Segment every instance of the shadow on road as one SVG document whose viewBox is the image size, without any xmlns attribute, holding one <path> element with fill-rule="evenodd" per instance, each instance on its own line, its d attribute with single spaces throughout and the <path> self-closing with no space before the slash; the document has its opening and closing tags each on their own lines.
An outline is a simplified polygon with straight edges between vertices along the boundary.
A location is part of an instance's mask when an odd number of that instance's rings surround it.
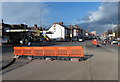
<svg viewBox="0 0 120 82">
<path fill-rule="evenodd" d="M 10 62 L 6 65 L 2 67 L 2 71 L 3 70 L 8 67 L 12 65 L 16 60 L 14 57 L 11 62 Z M 1 70 L 1 69 L 0 68 L 0 70 Z"/>
<path fill-rule="evenodd" d="M 94 55 L 85 55 L 84 60 L 85 61 L 93 56 Z"/>
</svg>

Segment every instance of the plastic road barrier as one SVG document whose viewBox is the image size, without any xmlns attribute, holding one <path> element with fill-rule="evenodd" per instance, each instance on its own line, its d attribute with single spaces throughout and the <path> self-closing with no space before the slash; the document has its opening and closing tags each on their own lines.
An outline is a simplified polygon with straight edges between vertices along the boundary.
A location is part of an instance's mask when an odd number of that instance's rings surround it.
<svg viewBox="0 0 120 82">
<path fill-rule="evenodd" d="M 33 47 L 30 49 L 34 50 L 32 52 L 33 56 L 44 56 L 44 51 L 43 47 Z"/>
<path fill-rule="evenodd" d="M 17 55 L 23 55 L 23 51 L 22 47 L 14 47 L 14 54 Z"/>
<path fill-rule="evenodd" d="M 117 46 L 120 47 L 120 45 Z"/>
<path fill-rule="evenodd" d="M 56 47 L 56 52 L 57 56 L 68 57 L 69 57 L 69 52 L 68 47 Z"/>
<path fill-rule="evenodd" d="M 98 45 L 98 44 L 97 40 L 92 40 L 92 44 L 94 45 Z"/>
<path fill-rule="evenodd" d="M 51 57 L 62 57 L 60 56 L 65 57 L 84 57 L 84 50 L 82 46 L 74 46 L 64 47 L 58 46 L 56 47 L 14 47 L 14 53 L 15 55 L 19 55 L 23 56 L 21 55 L 26 56 L 37 56 L 35 57 L 40 56 L 41 56 L 48 57 L 46 56 Z"/>
<path fill-rule="evenodd" d="M 32 50 L 33 52 L 32 47 L 22 47 L 23 51 L 23 55 L 28 56 L 32 56 L 33 55 Z"/>
<path fill-rule="evenodd" d="M 56 56 L 56 48 L 54 47 L 46 47 L 42 48 L 44 49 L 44 55 L 46 56 L 50 56 L 48 57 L 52 56 Z"/>
<path fill-rule="evenodd" d="M 84 57 L 84 51 L 82 46 L 77 46 L 79 47 L 71 47 L 67 48 L 69 49 L 69 56 L 72 57 Z"/>
</svg>

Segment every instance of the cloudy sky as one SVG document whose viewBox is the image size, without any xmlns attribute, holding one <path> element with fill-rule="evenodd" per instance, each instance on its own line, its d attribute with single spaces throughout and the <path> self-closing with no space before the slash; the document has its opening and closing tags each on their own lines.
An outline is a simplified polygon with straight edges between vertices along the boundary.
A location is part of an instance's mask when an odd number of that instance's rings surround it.
<svg viewBox="0 0 120 82">
<path fill-rule="evenodd" d="M 65 25 L 72 24 L 79 24 L 82 28 L 90 31 L 95 30 L 100 34 L 106 30 L 111 28 L 115 25 L 117 24 L 118 20 L 118 3 L 116 2 L 43 2 L 45 3 L 41 2 L 3 2 L 2 5 L 2 18 L 3 18 L 5 23 L 16 24 L 26 23 L 27 24 L 30 26 L 33 26 L 34 24 L 38 24 L 38 26 L 43 25 L 41 26 L 47 27 L 51 26 L 53 23 L 63 21 Z"/>
<path fill-rule="evenodd" d="M 106 3 L 101 3 L 101 5 L 99 6 L 97 10 L 93 11 L 89 11 L 88 13 L 89 13 L 87 16 L 82 18 L 81 20 L 83 21 L 80 25 L 84 27 L 89 27 L 87 29 L 93 30 L 97 30 L 99 34 L 102 33 L 102 32 L 112 28 L 116 25 L 118 24 L 118 3 L 112 2 L 113 3 L 108 2 Z"/>
</svg>

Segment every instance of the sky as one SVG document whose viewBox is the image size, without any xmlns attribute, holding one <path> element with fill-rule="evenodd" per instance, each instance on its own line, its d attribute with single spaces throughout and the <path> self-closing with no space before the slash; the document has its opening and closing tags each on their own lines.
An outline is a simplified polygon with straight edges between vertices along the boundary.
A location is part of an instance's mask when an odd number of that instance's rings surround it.
<svg viewBox="0 0 120 82">
<path fill-rule="evenodd" d="M 95 30 L 99 33 L 97 34 L 99 34 L 106 30 L 110 28 L 115 24 L 116 26 L 117 22 L 117 16 L 118 12 L 116 8 L 118 7 L 117 3 L 111 2 L 2 2 L 2 18 L 3 18 L 5 23 L 15 24 L 19 24 L 24 23 L 28 25 L 29 26 L 34 26 L 34 24 L 38 24 L 38 26 L 42 26 L 47 28 L 48 27 L 52 26 L 53 23 L 60 22 L 64 22 L 64 25 L 73 25 L 77 24 L 81 26 L 82 28 L 90 31 Z"/>
</svg>

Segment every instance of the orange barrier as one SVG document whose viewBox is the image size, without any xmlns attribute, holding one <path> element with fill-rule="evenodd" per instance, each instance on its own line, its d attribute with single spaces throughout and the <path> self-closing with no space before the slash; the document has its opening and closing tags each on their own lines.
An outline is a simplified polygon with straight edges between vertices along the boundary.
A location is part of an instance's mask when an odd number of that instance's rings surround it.
<svg viewBox="0 0 120 82">
<path fill-rule="evenodd" d="M 69 53 L 70 57 L 84 57 L 84 51 L 82 46 L 77 46 L 79 47 L 69 47 Z"/>
<path fill-rule="evenodd" d="M 32 48 L 33 52 L 32 50 L 33 56 L 44 56 L 44 51 L 43 47 L 34 47 Z"/>
<path fill-rule="evenodd" d="M 54 47 L 44 47 L 44 55 L 47 56 L 56 56 L 56 48 Z"/>
<path fill-rule="evenodd" d="M 14 47 L 14 54 L 17 55 L 23 55 L 23 52 L 22 47 Z"/>
<path fill-rule="evenodd" d="M 98 42 L 96 40 L 92 40 L 92 44 L 97 45 L 98 45 Z"/>
<path fill-rule="evenodd" d="M 84 57 L 84 50 L 82 46 L 76 46 L 66 47 L 62 47 L 58 46 L 60 47 L 14 47 L 14 54 L 17 55 L 33 56 L 52 56 L 50 57 L 54 56 L 61 57 L 59 56 L 66 57 Z"/>
<path fill-rule="evenodd" d="M 57 56 L 60 56 L 69 57 L 69 52 L 68 47 L 56 47 L 56 52 Z"/>
<path fill-rule="evenodd" d="M 32 47 L 25 47 L 21 48 L 23 49 L 23 55 L 32 56 L 33 55 L 32 51 L 33 53 Z"/>
</svg>

